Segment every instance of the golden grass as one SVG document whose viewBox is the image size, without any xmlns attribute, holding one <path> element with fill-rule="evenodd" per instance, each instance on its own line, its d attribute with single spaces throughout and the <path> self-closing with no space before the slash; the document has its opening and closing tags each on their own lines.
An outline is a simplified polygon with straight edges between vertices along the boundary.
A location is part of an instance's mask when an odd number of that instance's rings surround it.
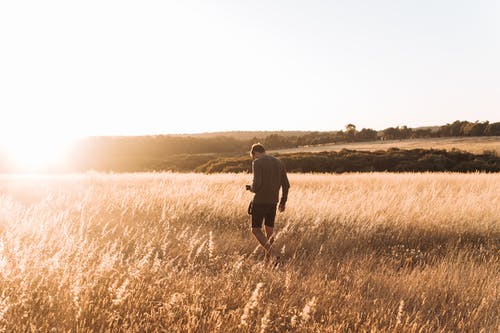
<svg viewBox="0 0 500 333">
<path fill-rule="evenodd" d="M 419 148 L 426 149 L 444 149 L 446 150 L 457 149 L 477 154 L 481 154 L 487 151 L 493 151 L 500 155 L 500 137 L 496 136 L 486 137 L 454 137 L 419 139 L 395 140 L 368 142 L 332 144 L 277 150 L 272 152 L 286 153 L 309 152 L 338 151 L 345 149 L 367 151 L 386 150 L 390 148 L 411 149 L 415 149 Z"/>
<path fill-rule="evenodd" d="M 50 176 L 46 177 L 0 176 L 0 331 L 111 332 L 161 331 L 206 332 L 359 332 L 448 332 L 452 331 L 491 332 L 500 330 L 500 222 L 499 174 L 401 174 L 289 175 L 292 184 L 287 211 L 278 217 L 276 245 L 286 259 L 284 266 L 273 268 L 262 264 L 263 255 L 250 232 L 246 208 L 251 194 L 243 190 L 251 175 L 212 174 L 159 174 Z"/>
</svg>

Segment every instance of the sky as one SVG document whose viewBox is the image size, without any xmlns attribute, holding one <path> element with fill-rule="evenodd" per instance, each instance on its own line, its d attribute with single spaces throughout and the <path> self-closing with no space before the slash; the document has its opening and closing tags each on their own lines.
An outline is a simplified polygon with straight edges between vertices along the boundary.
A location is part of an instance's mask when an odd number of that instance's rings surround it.
<svg viewBox="0 0 500 333">
<path fill-rule="evenodd" d="M 126 1 L 91 0 L 81 1 L 16 1 L 0 1 L 0 140 L 7 141 L 22 137 L 52 140 L 91 135 L 130 135 L 209 132 L 233 130 L 341 130 L 350 122 L 360 128 L 382 129 L 405 124 L 411 127 L 446 124 L 458 120 L 500 121 L 500 2 L 492 0 L 424 0 L 266 1 Z"/>
</svg>

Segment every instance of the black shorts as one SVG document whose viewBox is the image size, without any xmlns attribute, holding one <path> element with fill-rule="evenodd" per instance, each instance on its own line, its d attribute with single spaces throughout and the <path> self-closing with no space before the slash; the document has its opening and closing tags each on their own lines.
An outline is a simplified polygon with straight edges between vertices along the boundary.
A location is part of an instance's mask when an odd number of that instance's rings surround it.
<svg viewBox="0 0 500 333">
<path fill-rule="evenodd" d="M 277 204 L 256 204 L 254 203 L 252 207 L 252 228 L 261 228 L 263 221 L 265 221 L 265 225 L 269 227 L 274 227 L 274 220 L 275 222 Z"/>
</svg>

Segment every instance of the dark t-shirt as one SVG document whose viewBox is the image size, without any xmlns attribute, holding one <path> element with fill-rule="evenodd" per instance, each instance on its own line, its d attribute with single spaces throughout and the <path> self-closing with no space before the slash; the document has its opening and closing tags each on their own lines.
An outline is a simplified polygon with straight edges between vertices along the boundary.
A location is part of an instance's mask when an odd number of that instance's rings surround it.
<svg viewBox="0 0 500 333">
<path fill-rule="evenodd" d="M 253 173 L 253 181 L 251 190 L 255 193 L 253 202 L 257 204 L 265 203 L 270 204 L 276 204 L 279 200 L 279 191 L 282 187 L 282 197 L 280 203 L 282 204 L 286 203 L 289 189 L 290 186 L 285 168 L 282 162 L 278 159 L 272 156 L 266 154 L 253 161 L 252 165 Z"/>
</svg>

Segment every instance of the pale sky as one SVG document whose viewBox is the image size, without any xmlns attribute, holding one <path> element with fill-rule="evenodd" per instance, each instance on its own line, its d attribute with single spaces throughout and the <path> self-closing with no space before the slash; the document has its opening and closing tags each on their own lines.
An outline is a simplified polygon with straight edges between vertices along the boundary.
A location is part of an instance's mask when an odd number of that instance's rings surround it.
<svg viewBox="0 0 500 333">
<path fill-rule="evenodd" d="M 500 121 L 500 2 L 492 0 L 435 0 L 255 1 L 130 1 L 84 0 L 38 1 L 6 0 L 0 2 L 0 135 L 3 141 L 15 136 L 35 136 L 67 137 L 91 135 L 129 135 L 208 132 L 230 130 L 340 130 L 348 123 L 378 129 L 401 125 L 411 126 L 440 125 L 457 120 Z"/>
</svg>

